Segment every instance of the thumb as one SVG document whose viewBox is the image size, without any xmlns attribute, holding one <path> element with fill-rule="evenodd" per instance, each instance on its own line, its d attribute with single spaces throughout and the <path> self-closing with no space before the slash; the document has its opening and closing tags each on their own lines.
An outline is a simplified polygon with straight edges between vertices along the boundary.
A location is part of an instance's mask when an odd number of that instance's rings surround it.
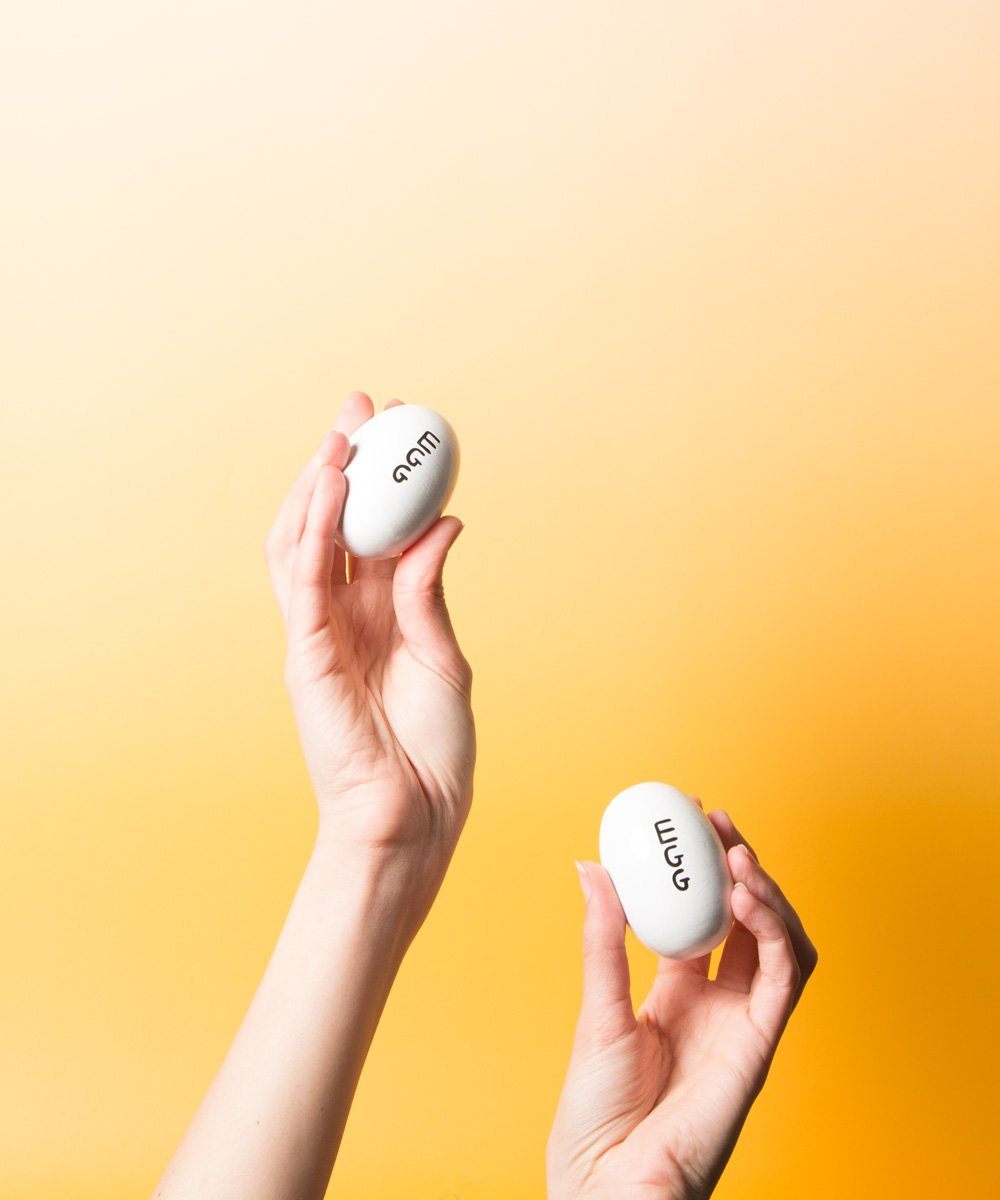
<svg viewBox="0 0 1000 1200">
<path fill-rule="evenodd" d="M 400 632 L 407 647 L 416 659 L 451 682 L 466 695 L 471 688 L 471 671 L 459 648 L 444 599 L 443 573 L 446 556 L 464 527 L 456 518 L 447 517 L 441 519 L 399 558 L 393 578 L 393 603 Z"/>
<path fill-rule="evenodd" d="M 626 919 L 609 873 L 596 863 L 577 863 L 586 904 L 583 933 L 583 999 L 577 1035 L 616 1038 L 630 1032 L 637 1025 L 631 1000 L 629 969 L 625 946 Z"/>
</svg>

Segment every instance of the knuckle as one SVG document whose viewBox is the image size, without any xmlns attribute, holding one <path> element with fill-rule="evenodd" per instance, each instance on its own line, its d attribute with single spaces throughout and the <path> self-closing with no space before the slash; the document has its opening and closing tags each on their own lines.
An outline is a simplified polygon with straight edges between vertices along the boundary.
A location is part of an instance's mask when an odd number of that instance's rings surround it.
<svg viewBox="0 0 1000 1200">
<path fill-rule="evenodd" d="M 604 947 L 603 942 L 603 938 L 597 930 L 590 928 L 585 928 L 582 937 L 582 950 L 584 959 L 590 961 L 600 957 Z"/>
<path fill-rule="evenodd" d="M 302 587 L 309 584 L 317 573 L 317 568 L 314 558 L 308 553 L 300 552 L 296 553 L 291 565 L 291 577 L 293 585 Z"/>
<path fill-rule="evenodd" d="M 585 1040 L 590 1047 L 597 1049 L 613 1046 L 630 1032 L 630 1023 L 625 1014 L 617 1004 L 592 1004 L 587 1006 L 585 1020 Z"/>
<path fill-rule="evenodd" d="M 425 587 L 422 591 L 428 602 L 435 610 L 442 611 L 446 609 L 446 603 L 443 585 L 439 583 L 432 583 Z"/>
<path fill-rule="evenodd" d="M 463 654 L 459 651 L 454 669 L 455 671 L 456 681 L 459 687 L 463 692 L 468 693 L 471 691 L 473 680 L 473 671 L 470 664 Z"/>
<path fill-rule="evenodd" d="M 802 973 L 799 963 L 794 957 L 790 957 L 788 961 L 775 972 L 775 979 L 779 986 L 790 996 L 794 995 L 800 987 L 802 982 Z"/>
</svg>

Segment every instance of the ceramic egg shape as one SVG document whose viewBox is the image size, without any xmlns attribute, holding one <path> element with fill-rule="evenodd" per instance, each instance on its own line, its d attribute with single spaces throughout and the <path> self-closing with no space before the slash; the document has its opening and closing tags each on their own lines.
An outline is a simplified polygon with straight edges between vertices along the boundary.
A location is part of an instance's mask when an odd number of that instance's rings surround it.
<svg viewBox="0 0 1000 1200">
<path fill-rule="evenodd" d="M 350 438 L 351 450 L 345 473 L 347 491 L 337 539 L 350 554 L 360 558 L 381 559 L 398 555 L 419 539 L 440 515 L 453 490 L 459 468 L 459 449 L 454 430 L 444 418 L 427 407 L 405 404 L 385 410 L 362 424 Z"/>
<path fill-rule="evenodd" d="M 732 883 L 722 842 L 702 810 L 683 793 L 664 783 L 647 782 L 635 785 L 618 794 L 605 809 L 600 828 L 600 860 L 611 876 L 629 923 L 639 940 L 660 956 L 678 959 L 694 958 L 711 950 L 725 938 L 732 925 L 730 902 Z"/>
</svg>

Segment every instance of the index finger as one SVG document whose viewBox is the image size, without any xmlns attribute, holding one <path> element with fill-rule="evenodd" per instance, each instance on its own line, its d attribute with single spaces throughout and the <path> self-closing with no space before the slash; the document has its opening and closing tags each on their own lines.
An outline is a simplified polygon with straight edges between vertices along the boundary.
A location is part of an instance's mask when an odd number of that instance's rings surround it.
<svg viewBox="0 0 1000 1200">
<path fill-rule="evenodd" d="M 816 950 L 806 932 L 800 917 L 775 881 L 752 856 L 745 845 L 738 845 L 728 851 L 727 857 L 731 875 L 735 883 L 743 883 L 750 892 L 778 915 L 786 926 L 801 973 L 801 986 L 805 983 L 815 968 L 818 958 Z"/>
</svg>

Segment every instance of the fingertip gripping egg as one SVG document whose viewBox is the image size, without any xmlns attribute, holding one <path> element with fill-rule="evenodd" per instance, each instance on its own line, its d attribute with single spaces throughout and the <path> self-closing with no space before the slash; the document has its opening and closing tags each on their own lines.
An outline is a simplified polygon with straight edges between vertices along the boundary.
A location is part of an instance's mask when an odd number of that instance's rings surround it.
<svg viewBox="0 0 1000 1200">
<path fill-rule="evenodd" d="M 362 424 L 350 438 L 351 452 L 344 473 L 347 489 L 337 540 L 350 553 L 358 558 L 381 559 L 397 556 L 419 539 L 441 514 L 453 491 L 459 468 L 459 447 L 453 428 L 442 416 L 427 407 L 405 404 L 385 410 Z"/>
<path fill-rule="evenodd" d="M 601 862 L 612 878 L 627 919 L 638 939 L 660 956 L 678 959 L 694 958 L 711 950 L 725 938 L 732 925 L 730 902 L 732 884 L 724 849 L 717 833 L 699 806 L 677 789 L 662 783 L 648 782 L 629 787 L 612 799 L 602 818 L 599 841 Z"/>
</svg>

